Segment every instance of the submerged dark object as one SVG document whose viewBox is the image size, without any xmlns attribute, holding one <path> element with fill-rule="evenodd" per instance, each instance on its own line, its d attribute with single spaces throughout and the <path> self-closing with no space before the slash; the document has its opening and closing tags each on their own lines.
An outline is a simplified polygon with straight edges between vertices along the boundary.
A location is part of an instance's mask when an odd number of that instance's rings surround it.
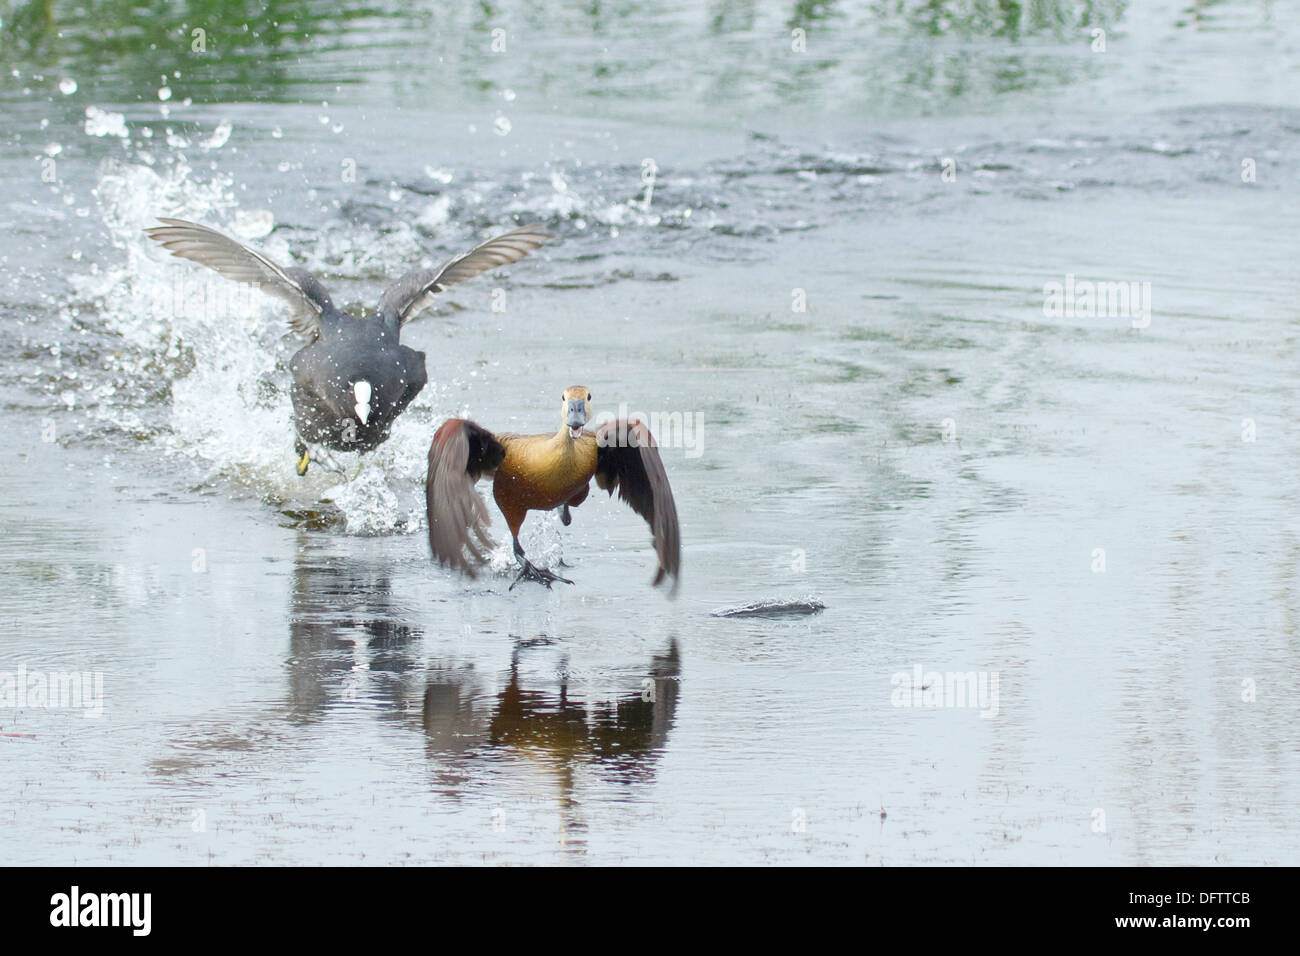
<svg viewBox="0 0 1300 956">
<path fill-rule="evenodd" d="M 802 600 L 771 600 L 754 602 L 749 604 L 717 609 L 711 612 L 712 617 L 759 617 L 800 616 L 816 614 L 825 609 L 825 605 L 818 601 L 810 599 Z"/>
<path fill-rule="evenodd" d="M 497 236 L 433 269 L 413 269 L 384 291 L 376 308 L 359 318 L 337 308 L 318 278 L 301 268 L 284 269 L 257 252 L 211 228 L 181 219 L 159 218 L 164 225 L 145 230 L 147 235 L 175 255 L 203 265 L 232 280 L 249 284 L 290 304 L 291 329 L 308 342 L 290 361 L 299 475 L 305 474 L 309 465 L 308 442 L 339 451 L 371 451 L 388 438 L 393 422 L 428 382 L 424 354 L 399 343 L 401 328 L 427 306 L 440 291 L 494 267 L 520 260 L 550 238 L 537 224 L 520 227 Z"/>
<path fill-rule="evenodd" d="M 590 417 L 591 394 L 584 386 L 572 386 L 562 395 L 561 426 L 557 432 L 537 435 L 493 434 L 470 420 L 448 419 L 436 432 L 429 451 L 426 496 L 430 546 L 435 560 L 472 575 L 493 544 L 488 534 L 489 514 L 474 485 L 481 476 L 492 475 L 494 498 L 512 533 L 515 556 L 521 569 L 515 583 L 525 578 L 550 586 L 552 581 L 572 582 L 528 562 L 518 536 L 528 511 L 560 509 L 564 525 L 571 524 L 570 510 L 586 500 L 592 479 L 612 496 L 617 487 L 621 498 L 651 526 L 658 564 L 653 586 L 670 576 L 675 594 L 680 570 L 680 536 L 675 503 L 658 448 L 647 427 L 636 418 L 607 421 L 594 432 L 584 427 Z"/>
</svg>

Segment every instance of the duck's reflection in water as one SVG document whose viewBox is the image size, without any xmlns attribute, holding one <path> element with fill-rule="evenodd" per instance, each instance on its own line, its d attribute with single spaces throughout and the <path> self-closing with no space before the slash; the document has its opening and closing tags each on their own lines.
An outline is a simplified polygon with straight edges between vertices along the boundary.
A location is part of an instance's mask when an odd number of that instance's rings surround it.
<svg viewBox="0 0 1300 956">
<path fill-rule="evenodd" d="M 653 656 L 645 668 L 624 667 L 575 680 L 566 663 L 558 671 L 525 670 L 520 659 L 528 657 L 536 642 L 516 641 L 504 687 L 494 693 L 485 693 L 473 667 L 436 668 L 424 685 L 421 717 L 439 784 L 456 792 L 471 775 L 473 762 L 489 755 L 526 758 L 549 782 L 560 813 L 560 840 L 570 852 L 585 852 L 585 823 L 580 800 L 575 796 L 587 772 L 607 781 L 632 786 L 651 780 L 674 720 L 680 689 L 680 657 L 676 640 L 671 638 L 665 652 Z"/>
<path fill-rule="evenodd" d="M 345 752 L 357 745 L 357 722 L 378 719 L 423 735 L 427 760 L 423 785 L 440 803 L 461 803 L 487 793 L 518 821 L 518 804 L 526 802 L 525 818 L 537 819 L 538 805 L 559 812 L 559 839 L 569 852 L 584 852 L 586 826 L 580 798 L 603 786 L 636 789 L 653 778 L 672 727 L 679 698 L 681 661 L 675 636 L 659 654 L 642 649 L 632 661 L 602 654 L 596 667 L 571 667 L 568 655 L 574 641 L 544 636 L 524 639 L 481 628 L 473 632 L 454 616 L 458 604 L 447 604 L 446 619 L 423 627 L 406 622 L 430 618 L 428 607 L 410 603 L 387 562 L 336 554 L 310 539 L 301 544 L 290 587 L 289 638 L 285 695 L 262 709 L 213 714 L 199 723 L 189 722 L 172 736 L 170 751 L 154 762 L 158 773 L 206 779 L 229 756 L 246 769 L 257 753 L 274 760 L 285 741 L 284 722 L 299 726 L 295 749 L 322 746 Z"/>
<path fill-rule="evenodd" d="M 508 671 L 498 672 L 483 662 L 501 647 L 488 636 L 465 638 L 460 621 L 444 629 L 459 636 L 441 654 L 428 661 L 422 628 L 405 622 L 418 614 L 395 595 L 386 566 L 303 549 L 293 573 L 291 601 L 288 713 L 295 720 L 316 720 L 334 706 L 375 706 L 407 723 L 418 711 L 432 756 L 463 755 L 493 749 L 541 758 L 557 768 L 587 762 L 605 775 L 631 781 L 650 772 L 670 729 L 679 694 L 680 658 L 675 638 L 645 663 L 620 663 L 593 671 L 571 668 L 563 639 L 514 637 Z"/>
<path fill-rule="evenodd" d="M 612 777 L 631 781 L 652 771 L 653 758 L 663 750 L 679 697 L 680 658 L 676 640 L 671 638 L 665 652 L 653 656 L 645 668 L 623 667 L 601 674 L 599 686 L 588 678 L 576 682 L 567 665 L 554 672 L 526 675 L 520 659 L 529 652 L 529 642 L 516 641 L 505 687 L 492 695 L 484 692 L 473 668 L 440 668 L 431 673 L 423 691 L 423 724 L 433 750 L 461 754 L 473 749 L 498 748 L 537 757 L 560 767 L 585 762 Z M 585 688 L 600 686 L 603 690 L 594 694 Z"/>
</svg>

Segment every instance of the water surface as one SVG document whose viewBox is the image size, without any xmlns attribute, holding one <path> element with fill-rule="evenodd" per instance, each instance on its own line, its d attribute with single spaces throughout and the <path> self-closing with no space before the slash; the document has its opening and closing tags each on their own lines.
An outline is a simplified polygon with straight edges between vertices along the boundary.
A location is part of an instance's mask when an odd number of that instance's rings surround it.
<svg viewBox="0 0 1300 956">
<path fill-rule="evenodd" d="M 1297 862 L 1297 663 L 1294 366 L 1300 20 L 1287 4 L 1063 4 L 904 3 L 591 5 L 506 3 L 451 13 L 426 4 L 268 4 L 256 14 L 203 3 L 168 5 L 143 24 L 133 4 L 18 4 L 0 25 L 0 175 L 0 405 L 0 671 L 102 673 L 104 712 L 0 707 L 0 842 L 10 859 L 42 863 L 391 863 L 1248 864 Z M 431 382 L 375 455 L 343 458 L 358 478 L 294 474 L 286 364 L 296 345 L 273 301 L 224 297 L 220 282 L 148 248 L 141 231 L 161 214 L 207 221 L 323 278 L 339 301 L 372 302 L 389 279 L 519 222 L 542 220 L 558 238 L 534 258 L 456 289 L 403 334 L 429 356 Z M 552 514 L 529 517 L 524 545 L 577 583 L 511 590 L 508 549 L 473 583 L 431 566 L 422 530 L 425 451 L 439 421 L 465 413 L 497 430 L 550 431 L 564 386 L 588 385 L 598 411 L 692 414 L 699 444 L 664 449 L 686 543 L 679 599 L 649 588 L 654 561 L 646 527 L 620 503 L 594 494 L 565 529 Z M 1044 314 L 1045 286 L 1066 280 L 1150 283 L 1150 316 Z M 899 706 L 899 676 L 996 673 L 995 708 Z M 813 616 L 717 618 L 714 609 L 769 599 L 817 599 L 827 608 Z"/>
</svg>

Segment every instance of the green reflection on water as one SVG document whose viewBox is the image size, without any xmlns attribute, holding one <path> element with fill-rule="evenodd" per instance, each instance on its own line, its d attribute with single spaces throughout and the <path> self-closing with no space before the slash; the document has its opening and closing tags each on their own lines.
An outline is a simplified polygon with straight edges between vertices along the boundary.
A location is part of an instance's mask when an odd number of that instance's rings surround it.
<svg viewBox="0 0 1300 956">
<path fill-rule="evenodd" d="M 71 4 L 46 1 L 15 4 L 4 17 L 0 37 L 0 55 L 30 71 L 55 68 L 76 74 L 82 87 L 96 93 L 131 97 L 153 92 L 165 78 L 183 78 L 186 87 L 202 90 L 206 99 L 271 99 L 290 85 L 307 82 L 351 83 L 375 69 L 375 62 L 366 56 L 355 56 L 353 71 L 321 76 L 312 61 L 330 52 L 344 49 L 369 50 L 402 43 L 402 29 L 385 24 L 410 18 L 371 4 L 342 9 L 308 0 L 246 0 L 232 4 L 218 0 L 191 0 L 185 3 L 155 2 L 150 4 L 121 0 Z"/>
<path fill-rule="evenodd" d="M 164 77 L 183 95 L 206 101 L 288 101 L 329 96 L 336 88 L 370 84 L 363 101 L 392 97 L 419 103 L 476 103 L 509 85 L 573 106 L 585 99 L 641 102 L 841 104 L 905 94 L 926 98 L 968 96 L 1076 81 L 1086 67 L 1068 64 L 1045 44 L 1069 44 L 1086 53 L 1090 27 L 1112 28 L 1124 17 L 1128 0 L 797 0 L 775 8 L 749 0 L 716 0 L 703 8 L 683 0 L 634 0 L 614 6 L 590 0 L 504 0 L 466 5 L 404 4 L 387 0 L 343 7 L 317 0 L 191 0 L 181 3 L 122 0 L 34 0 L 0 7 L 0 57 L 23 75 L 58 71 L 75 77 L 87 95 L 115 101 L 151 100 Z M 506 30 L 507 45 L 494 56 L 492 36 Z M 1036 47 L 1018 46 L 1032 36 Z"/>
</svg>

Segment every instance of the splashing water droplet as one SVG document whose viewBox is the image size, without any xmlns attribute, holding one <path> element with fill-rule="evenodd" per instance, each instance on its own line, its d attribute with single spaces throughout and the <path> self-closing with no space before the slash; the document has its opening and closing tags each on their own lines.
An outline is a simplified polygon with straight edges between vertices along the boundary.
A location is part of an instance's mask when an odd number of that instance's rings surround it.
<svg viewBox="0 0 1300 956">
<path fill-rule="evenodd" d="M 125 138 L 128 134 L 125 122 L 124 114 L 105 111 L 97 107 L 92 106 L 85 108 L 85 116 L 84 131 L 89 135 L 98 137 L 113 136 Z"/>
<path fill-rule="evenodd" d="M 275 224 L 274 214 L 270 211 L 263 209 L 252 209 L 238 211 L 233 217 L 230 224 L 231 230 L 237 237 L 249 241 L 263 238 L 271 233 Z"/>
<path fill-rule="evenodd" d="M 199 143 L 200 147 L 204 149 L 216 149 L 222 147 L 229 139 L 234 125 L 228 120 L 223 120 L 214 130 L 211 135 Z"/>
</svg>

